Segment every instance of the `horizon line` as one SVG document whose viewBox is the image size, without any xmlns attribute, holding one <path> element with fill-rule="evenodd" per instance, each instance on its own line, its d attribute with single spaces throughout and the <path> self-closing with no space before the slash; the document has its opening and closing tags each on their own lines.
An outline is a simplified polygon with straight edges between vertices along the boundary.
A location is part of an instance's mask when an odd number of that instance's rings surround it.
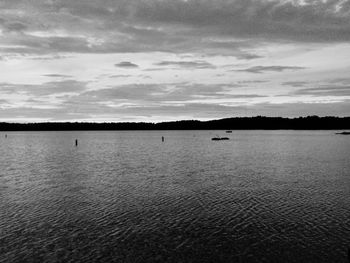
<svg viewBox="0 0 350 263">
<path fill-rule="evenodd" d="M 324 116 L 312 115 L 293 117 L 271 116 L 255 115 L 257 116 L 242 116 L 218 118 L 209 119 L 205 120 L 195 119 L 190 119 L 168 120 L 156 122 L 148 121 L 100 121 L 102 122 L 96 121 L 49 121 L 27 122 L 14 122 L 4 121 L 0 120 L 0 124 L 18 124 L 22 125 L 33 124 L 159 124 L 166 123 L 187 122 L 199 122 L 203 123 L 207 122 L 224 120 L 235 119 L 250 119 L 259 118 L 276 119 L 293 120 L 297 119 L 314 118 L 324 119 L 325 118 L 330 118 L 339 119 L 350 118 L 350 116 L 328 116 L 330 115 Z"/>
</svg>

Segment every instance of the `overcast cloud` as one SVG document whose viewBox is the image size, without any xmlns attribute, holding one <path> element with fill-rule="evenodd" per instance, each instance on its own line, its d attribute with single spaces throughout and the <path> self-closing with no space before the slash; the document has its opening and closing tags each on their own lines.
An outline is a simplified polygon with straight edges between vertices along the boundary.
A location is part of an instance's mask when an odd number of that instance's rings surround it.
<svg viewBox="0 0 350 263">
<path fill-rule="evenodd" d="M 124 120 L 149 120 L 157 121 L 181 118 L 213 118 L 248 115 L 276 115 L 287 116 L 316 114 L 321 115 L 337 114 L 343 116 L 350 116 L 350 109 L 346 106 L 350 99 L 348 74 L 350 63 L 350 1 L 344 0 L 317 1 L 313 0 L 131 0 L 61 0 L 49 1 L 1 0 L 0 5 L 0 115 L 0 120 L 89 120 L 93 121 Z M 51 109 L 44 113 L 39 110 L 44 108 Z M 294 110 L 292 105 L 297 106 L 299 111 Z"/>
</svg>

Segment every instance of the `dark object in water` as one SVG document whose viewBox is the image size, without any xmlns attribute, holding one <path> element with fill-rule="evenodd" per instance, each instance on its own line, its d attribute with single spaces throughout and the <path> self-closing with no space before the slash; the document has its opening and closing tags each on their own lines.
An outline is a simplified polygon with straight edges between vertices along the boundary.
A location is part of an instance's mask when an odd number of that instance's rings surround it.
<svg viewBox="0 0 350 263">
<path fill-rule="evenodd" d="M 350 135 L 350 132 L 339 132 L 341 133 L 337 133 L 335 134 L 346 135 Z"/>
<path fill-rule="evenodd" d="M 214 141 L 225 140 L 229 140 L 229 138 L 227 137 L 215 137 L 211 139 Z"/>
<path fill-rule="evenodd" d="M 164 136 L 162 136 L 162 142 L 164 142 L 165 138 L 164 140 Z"/>
<path fill-rule="evenodd" d="M 76 138 L 75 142 L 75 146 L 78 146 L 78 140 Z"/>
<path fill-rule="evenodd" d="M 231 132 L 233 131 L 230 130 L 226 131 L 226 133 L 233 133 Z"/>
</svg>

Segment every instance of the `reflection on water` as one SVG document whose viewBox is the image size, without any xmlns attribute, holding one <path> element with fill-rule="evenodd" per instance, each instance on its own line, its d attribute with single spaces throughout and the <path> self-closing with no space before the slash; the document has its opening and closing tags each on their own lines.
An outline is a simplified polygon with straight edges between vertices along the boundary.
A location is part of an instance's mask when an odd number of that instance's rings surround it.
<svg viewBox="0 0 350 263">
<path fill-rule="evenodd" d="M 211 136 L 224 135 L 224 131 L 170 131 L 126 132 L 12 132 L 6 139 L 4 133 L 0 133 L 0 256 L 0 262 L 346 262 L 347 250 L 350 244 L 350 139 L 327 131 L 233 131 L 230 141 L 210 141 Z M 79 138 L 79 146 L 75 147 L 75 138 Z"/>
</svg>

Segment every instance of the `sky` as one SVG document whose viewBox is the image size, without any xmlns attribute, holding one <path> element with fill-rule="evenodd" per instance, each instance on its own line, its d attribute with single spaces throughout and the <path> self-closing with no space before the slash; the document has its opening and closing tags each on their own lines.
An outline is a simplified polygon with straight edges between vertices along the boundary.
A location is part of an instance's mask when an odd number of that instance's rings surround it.
<svg viewBox="0 0 350 263">
<path fill-rule="evenodd" d="M 313 115 L 326 116 L 350 116 L 350 1 L 342 0 L 73 0 L 0 0 L 0 121 L 12 122 L 71 121 L 113 122 L 138 121 L 155 122 L 188 119 L 206 120 L 210 119 L 259 115 L 293 117 Z"/>
</svg>

